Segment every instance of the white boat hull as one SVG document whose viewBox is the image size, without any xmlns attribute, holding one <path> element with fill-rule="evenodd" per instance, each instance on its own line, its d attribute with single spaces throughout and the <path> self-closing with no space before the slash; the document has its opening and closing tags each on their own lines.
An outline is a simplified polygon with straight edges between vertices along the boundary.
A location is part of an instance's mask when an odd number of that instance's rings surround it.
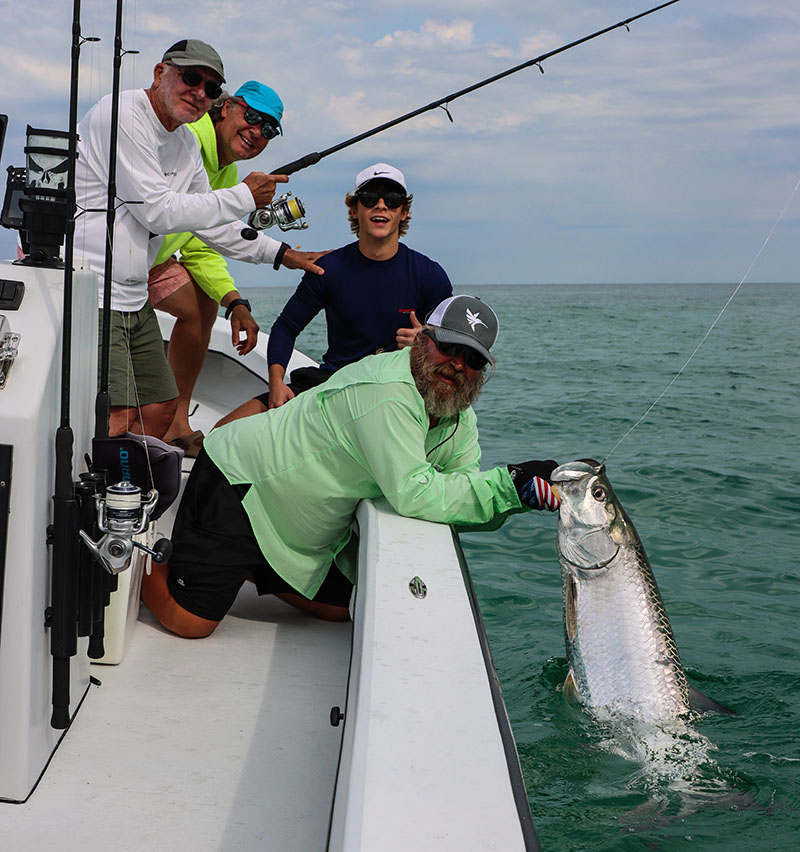
<svg viewBox="0 0 800 852">
<path fill-rule="evenodd" d="M 354 633 L 341 762 L 335 793 L 329 851 L 375 850 L 403 852 L 410 850 L 501 850 L 505 852 L 537 848 L 517 755 L 499 692 L 492 693 L 496 675 L 491 659 L 484 655 L 479 614 L 474 610 L 458 546 L 450 527 L 398 516 L 384 500 L 362 501 L 356 517 L 361 539 L 358 583 L 354 606 Z M 424 598 L 415 594 L 411 588 L 415 578 L 424 582 Z"/>
<path fill-rule="evenodd" d="M 0 630 L 0 799 L 19 801 L 27 799 L 64 732 L 50 727 L 52 676 L 49 632 L 45 627 L 45 611 L 50 602 L 51 554 L 47 542 L 47 526 L 52 522 L 55 460 L 55 435 L 60 423 L 63 298 L 63 272 L 0 263 L 0 279 L 23 281 L 26 291 L 18 311 L 3 310 L 9 329 L 20 336 L 19 353 L 10 369 L 5 387 L 0 392 L 0 445 L 10 448 L 11 476 L 2 486 L 10 491 L 6 553 L 0 553 L 0 589 L 2 593 L 2 624 Z M 70 393 L 70 420 L 74 428 L 73 469 L 83 469 L 83 455 L 90 450 L 96 388 L 97 282 L 93 273 L 75 272 L 73 337 L 93 344 L 75 348 Z M 74 713 L 89 685 L 89 663 L 86 653 L 87 640 L 82 638 L 71 670 L 70 714 Z"/>
</svg>

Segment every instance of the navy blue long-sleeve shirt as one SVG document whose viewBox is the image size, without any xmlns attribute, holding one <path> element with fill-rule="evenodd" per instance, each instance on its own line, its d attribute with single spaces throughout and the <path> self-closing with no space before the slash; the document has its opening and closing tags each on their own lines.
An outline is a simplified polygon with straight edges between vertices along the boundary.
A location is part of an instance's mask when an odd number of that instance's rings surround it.
<svg viewBox="0 0 800 852">
<path fill-rule="evenodd" d="M 452 295 L 452 286 L 446 273 L 439 264 L 401 243 L 396 254 L 388 260 L 377 261 L 364 257 L 355 241 L 324 256 L 316 262 L 326 270 L 322 276 L 307 272 L 271 328 L 268 346 L 268 364 L 287 365 L 297 337 L 321 309 L 326 315 L 328 348 L 320 366 L 332 372 L 367 355 L 397 349 L 396 334 L 398 328 L 411 326 L 409 315 L 412 309 L 421 323 L 430 311 L 444 299 Z"/>
</svg>

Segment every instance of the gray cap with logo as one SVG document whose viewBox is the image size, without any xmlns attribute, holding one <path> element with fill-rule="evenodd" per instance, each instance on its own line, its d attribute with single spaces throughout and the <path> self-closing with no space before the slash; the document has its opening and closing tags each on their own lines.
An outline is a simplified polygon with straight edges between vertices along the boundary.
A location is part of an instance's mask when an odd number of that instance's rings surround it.
<svg viewBox="0 0 800 852">
<path fill-rule="evenodd" d="M 170 47 L 163 55 L 162 62 L 170 62 L 179 66 L 197 66 L 209 68 L 218 74 L 221 83 L 225 83 L 223 64 L 219 54 L 208 44 L 200 40 L 190 39 L 183 39 Z"/>
<path fill-rule="evenodd" d="M 489 351 L 498 337 L 499 325 L 497 317 L 492 309 L 477 297 L 466 295 L 456 295 L 443 300 L 432 312 L 426 320 L 435 342 L 463 344 L 477 350 L 494 366 L 494 359 Z"/>
</svg>

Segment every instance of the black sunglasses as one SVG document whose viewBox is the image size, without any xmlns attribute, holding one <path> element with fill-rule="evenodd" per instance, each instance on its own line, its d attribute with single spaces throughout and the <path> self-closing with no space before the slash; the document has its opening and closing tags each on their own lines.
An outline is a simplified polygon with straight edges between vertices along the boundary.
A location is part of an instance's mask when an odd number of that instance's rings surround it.
<svg viewBox="0 0 800 852">
<path fill-rule="evenodd" d="M 219 84 L 211 80 L 204 80 L 202 73 L 196 69 L 191 67 L 182 68 L 170 62 L 166 63 L 180 72 L 181 78 L 185 85 L 191 88 L 196 88 L 204 82 L 204 90 L 207 97 L 213 100 L 219 97 L 222 93 L 222 89 Z"/>
<path fill-rule="evenodd" d="M 464 344 L 448 342 L 438 342 L 429 331 L 425 331 L 426 335 L 431 339 L 438 350 L 441 354 L 449 358 L 456 358 L 463 355 L 465 364 L 473 370 L 480 371 L 484 369 L 488 363 L 488 359 L 478 351 L 471 347 Z"/>
<path fill-rule="evenodd" d="M 361 202 L 364 207 L 371 208 L 377 204 L 380 198 L 383 198 L 385 205 L 390 209 L 395 209 L 406 203 L 408 197 L 404 194 L 399 192 L 382 192 L 365 190 L 367 191 L 359 191 L 356 195 L 357 199 Z"/>
<path fill-rule="evenodd" d="M 279 128 L 272 117 L 261 113 L 249 106 L 245 101 L 234 101 L 244 108 L 244 117 L 247 123 L 251 125 L 256 125 L 261 123 L 261 133 L 268 141 L 274 138 L 280 134 Z"/>
</svg>

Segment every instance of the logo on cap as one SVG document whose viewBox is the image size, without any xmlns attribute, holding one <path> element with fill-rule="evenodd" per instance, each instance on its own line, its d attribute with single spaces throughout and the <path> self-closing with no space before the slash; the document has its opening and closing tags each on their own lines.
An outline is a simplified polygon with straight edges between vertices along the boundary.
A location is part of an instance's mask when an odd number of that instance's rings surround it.
<svg viewBox="0 0 800 852">
<path fill-rule="evenodd" d="M 478 312 L 473 312 L 467 308 L 466 311 L 466 317 L 467 321 L 470 326 L 471 330 L 474 332 L 477 325 L 482 325 L 488 329 L 486 323 L 481 320 Z"/>
</svg>

